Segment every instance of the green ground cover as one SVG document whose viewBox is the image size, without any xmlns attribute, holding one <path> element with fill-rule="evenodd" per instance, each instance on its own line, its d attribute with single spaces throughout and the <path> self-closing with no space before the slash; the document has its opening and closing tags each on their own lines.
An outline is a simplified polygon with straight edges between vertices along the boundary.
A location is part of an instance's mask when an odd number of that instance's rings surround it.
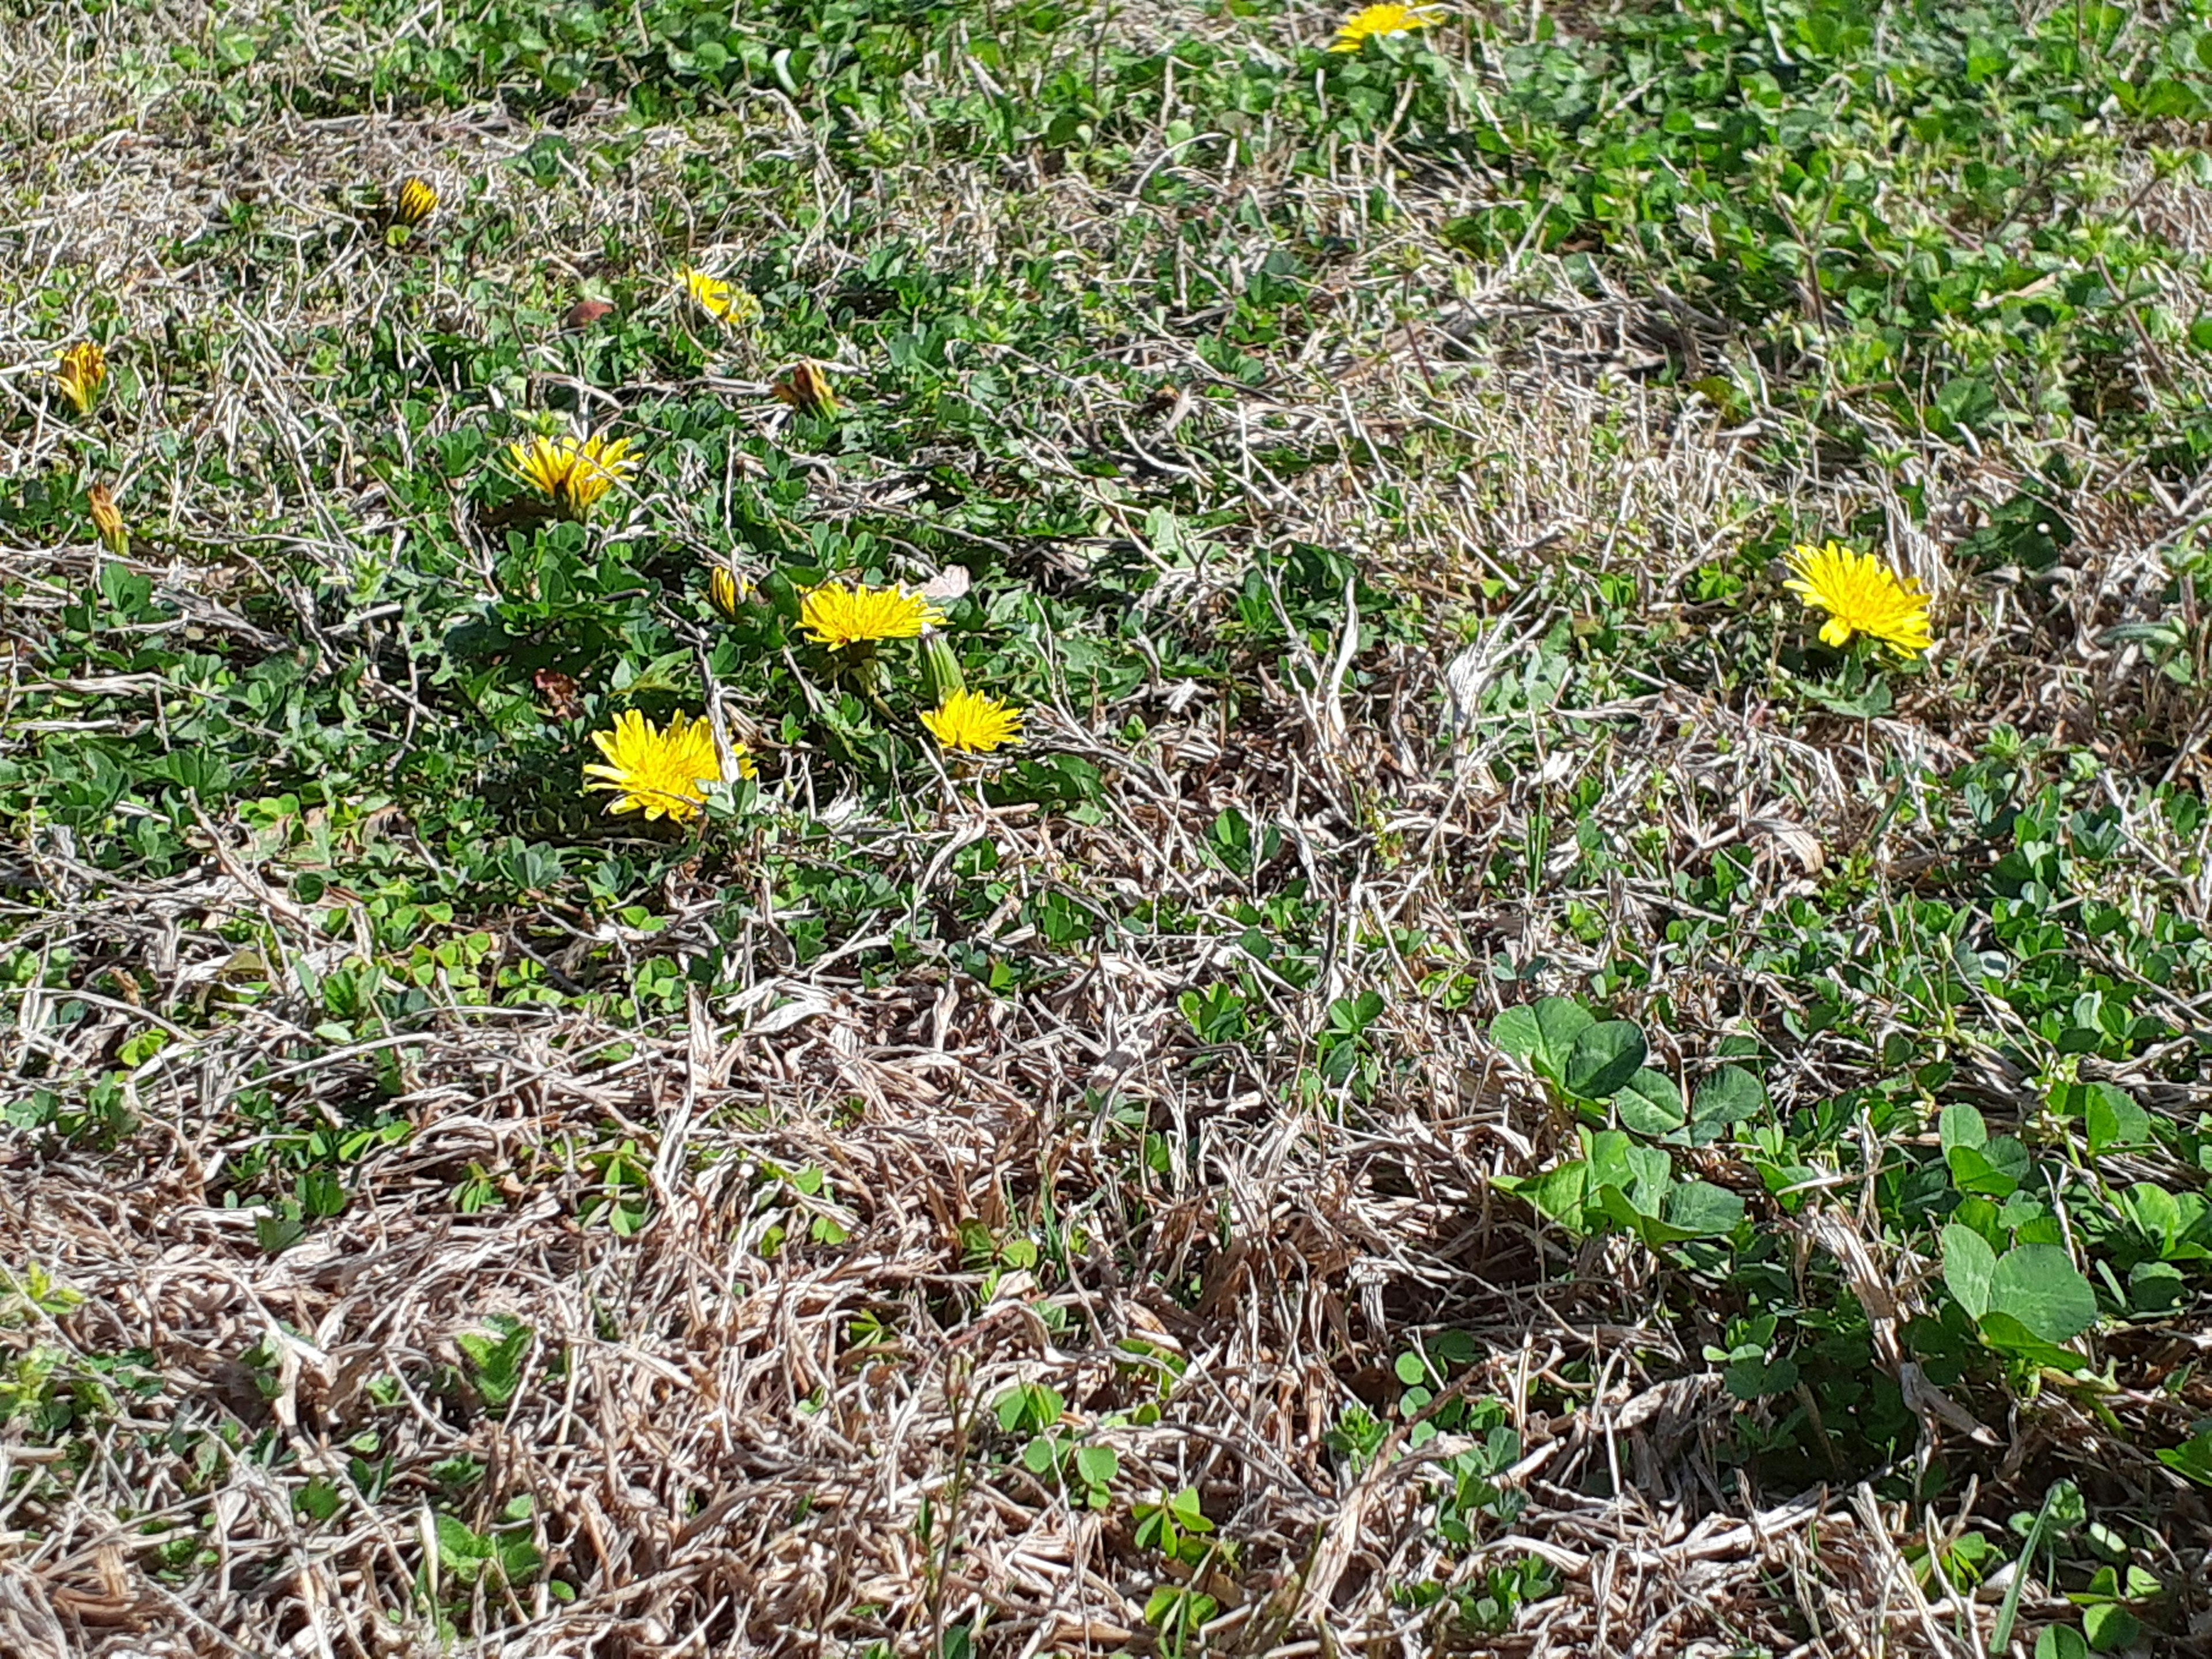
<svg viewBox="0 0 2212 1659">
<path fill-rule="evenodd" d="M 1467 1650 L 1593 1652 L 1648 1627 L 1700 1650 L 2152 1651 L 2204 1637 L 2212 1110 L 2204 524 L 2212 515 L 2212 6 L 1787 3 L 1439 9 L 1426 27 L 1331 52 L 1340 14 L 1256 0 L 1162 7 L 945 0 L 352 4 L 13 8 L 0 242 L 0 593 L 4 616 L 0 1503 L 0 1615 L 62 1652 L 153 1626 L 256 1651 L 488 1651 L 1310 1652 L 1385 1640 Z M 624 713 L 703 719 L 753 763 L 678 822 L 610 813 L 582 770 Z M 1927 588 L 1932 649 L 1824 644 L 1784 561 L 1832 538 Z M 802 625 L 805 594 L 831 582 L 929 592 L 934 637 L 832 653 Z M 589 431 L 639 459 L 588 511 L 563 513 L 515 475 L 511 445 Z M 1018 745 L 949 754 L 924 723 L 951 676 L 1025 713 Z M 89 338 L 108 372 L 78 409 L 55 369 Z M 684 292 L 687 267 L 751 298 L 726 317 Z"/>
</svg>

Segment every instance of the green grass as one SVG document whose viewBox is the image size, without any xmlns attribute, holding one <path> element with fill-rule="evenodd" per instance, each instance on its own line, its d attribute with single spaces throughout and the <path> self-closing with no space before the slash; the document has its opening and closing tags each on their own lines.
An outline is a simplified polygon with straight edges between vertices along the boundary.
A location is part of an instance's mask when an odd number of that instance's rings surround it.
<svg viewBox="0 0 2212 1659">
<path fill-rule="evenodd" d="M 0 1423 L 38 1459 L 0 1468 L 0 1552 L 54 1596 L 128 1595 L 143 1620 L 266 1643 L 325 1607 L 336 1629 L 560 1643 L 650 1618 L 830 1651 L 1255 1651 L 1304 1640 L 1595 1642 L 1590 1526 L 1643 1548 L 1650 1506 L 1740 1516 L 1863 1481 L 1937 1621 L 1978 1650 L 2061 1655 L 2176 1638 L 2200 1617 L 2212 1401 L 2195 1361 L 2212 1285 L 2212 985 L 2202 601 L 2212 245 L 2212 8 L 1788 3 L 1473 11 L 1352 54 L 1325 52 L 1334 15 L 1242 0 L 1167 9 L 928 0 L 417 8 L 368 0 L 319 11 L 88 7 L 4 25 L 27 70 L 5 103 L 0 595 L 7 604 L 0 929 L 12 1243 L 0 1249 Z M 983 761 L 939 754 L 919 643 L 856 667 L 805 637 L 799 595 L 825 580 L 938 586 L 964 682 L 1028 709 L 1029 741 Z M 592 737 L 623 713 L 711 714 L 759 763 L 684 826 L 612 817 L 581 787 Z M 1874 1642 L 1902 1583 L 1747 1540 L 1682 1638 L 1780 1654 L 1846 1609 Z M 1820 643 L 1779 562 L 1833 536 L 1929 581 L 1939 647 L 1923 660 Z M 544 511 L 502 459 L 516 438 L 573 423 L 632 440 L 644 465 L 580 523 Z M 726 327 L 681 300 L 686 264 L 750 292 L 758 319 Z M 112 372 L 80 416 L 48 371 L 89 337 Z M 410 173 L 442 193 L 427 224 L 395 235 L 388 205 Z M 1030 1532 L 1090 1576 L 1001 1571 Z M 92 485 L 115 489 L 130 554 L 96 547 Z M 775 395 L 802 362 L 824 366 L 835 410 Z M 748 584 L 734 616 L 709 602 L 717 565 Z M 836 1570 L 784 1571 L 787 1533 Z M 2015 1559 L 2017 1599 L 1972 1595 Z"/>
</svg>

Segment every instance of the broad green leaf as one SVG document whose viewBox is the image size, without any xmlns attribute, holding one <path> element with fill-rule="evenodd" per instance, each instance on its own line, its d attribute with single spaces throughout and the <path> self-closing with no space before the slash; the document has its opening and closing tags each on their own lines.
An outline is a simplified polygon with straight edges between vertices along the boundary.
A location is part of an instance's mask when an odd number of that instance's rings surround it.
<svg viewBox="0 0 2212 1659">
<path fill-rule="evenodd" d="M 1430 1339 L 1425 1346 L 1433 1360 L 1441 1364 L 1461 1370 L 1473 1364 L 1481 1354 L 1481 1347 L 1474 1336 L 1464 1331 L 1445 1330 Z"/>
<path fill-rule="evenodd" d="M 1731 1233 L 1744 1218 L 1744 1200 L 1733 1191 L 1701 1180 L 1692 1180 L 1676 1186 L 1667 1194 L 1666 1218 L 1669 1224 L 1700 1237 Z"/>
<path fill-rule="evenodd" d="M 1490 1038 L 1500 1049 L 1525 1062 L 1531 1060 L 1541 1044 L 1542 1034 L 1533 1009 L 1524 1005 L 1503 1009 L 1492 1022 Z"/>
<path fill-rule="evenodd" d="M 1638 1144 L 1629 1135 L 1618 1131 L 1603 1131 L 1590 1136 L 1590 1182 L 1593 1188 L 1608 1186 L 1619 1188 L 1640 1214 L 1654 1218 L 1661 1214 L 1673 1174 L 1671 1158 L 1662 1150 Z"/>
<path fill-rule="evenodd" d="M 1598 1188 L 1591 1202 L 1618 1226 L 1643 1238 L 1647 1244 L 1655 1245 L 1680 1241 L 1672 1235 L 1672 1230 L 1655 1214 L 1641 1210 L 1629 1195 L 1617 1186 L 1607 1185 Z"/>
<path fill-rule="evenodd" d="M 1747 1402 L 1795 1389 L 1801 1374 L 1796 1361 L 1787 1357 L 1771 1362 L 1762 1358 L 1733 1361 L 1723 1369 L 1723 1381 L 1731 1397 Z"/>
<path fill-rule="evenodd" d="M 1553 1082 L 1566 1086 L 1568 1058 L 1577 1038 L 1595 1023 L 1594 1016 L 1572 999 L 1549 996 L 1536 1003 L 1532 1012 L 1539 1030 L 1539 1040 L 1531 1059 L 1537 1070 Z"/>
<path fill-rule="evenodd" d="M 1592 1025 L 1577 1035 L 1569 1052 L 1561 1081 L 1569 1091 L 1585 1099 L 1603 1100 L 1618 1093 L 1644 1065 L 1649 1048 L 1640 1028 L 1629 1021 L 1610 1021 Z"/>
<path fill-rule="evenodd" d="M 1991 1285 L 1997 1261 L 1996 1253 L 1983 1237 L 1971 1229 L 1955 1224 L 1946 1227 L 1943 1235 L 1943 1273 L 1947 1286 L 1969 1316 L 1978 1322 L 1991 1306 Z"/>
<path fill-rule="evenodd" d="M 2081 1355 L 2069 1348 L 2057 1346 L 2039 1336 L 2013 1315 L 1994 1308 L 1978 1322 L 1979 1334 L 1989 1346 L 2037 1365 L 2069 1373 L 2084 1364 Z"/>
<path fill-rule="evenodd" d="M 1632 1147 L 1627 1158 L 1634 1176 L 1629 1193 L 1641 1212 L 1649 1217 L 1661 1215 L 1672 1182 L 1673 1168 L 1669 1155 L 1657 1148 L 1638 1146 Z"/>
<path fill-rule="evenodd" d="M 1957 1147 L 1979 1149 L 1987 1144 L 1989 1138 L 1985 1123 L 1979 1110 L 1968 1103 L 1955 1103 L 1943 1109 L 1939 1117 L 1939 1132 L 1942 1147 L 1947 1157 Z"/>
<path fill-rule="evenodd" d="M 2114 1651 L 2132 1646 L 2141 1632 L 2141 1623 L 2133 1614 L 2114 1602 L 2090 1606 L 2083 1610 L 2083 1626 L 2088 1647 L 2096 1653 Z"/>
<path fill-rule="evenodd" d="M 1583 1213 L 1585 1205 L 1589 1169 L 1587 1162 L 1577 1160 L 1555 1169 L 1537 1180 L 1529 1196 L 1540 1213 L 1579 1232 L 1583 1231 Z"/>
<path fill-rule="evenodd" d="M 1998 1261 L 1990 1286 L 1991 1309 L 2011 1316 L 2042 1340 L 2055 1344 L 2065 1344 L 2093 1325 L 2099 1316 L 2094 1292 L 2063 1248 L 2050 1244 L 2035 1243 L 2016 1246 Z"/>
<path fill-rule="evenodd" d="M 1616 1108 L 1624 1127 L 1635 1133 L 1656 1139 L 1682 1130 L 1687 1119 L 1680 1092 L 1670 1078 L 1658 1071 L 1647 1067 L 1637 1071 L 1615 1097 Z"/>
<path fill-rule="evenodd" d="M 2002 1199 L 2017 1192 L 2033 1170 L 2033 1159 L 2023 1145 L 2015 1137 L 2003 1136 L 1990 1141 L 1979 1148 L 1957 1146 L 1946 1154 L 1954 1185 L 1960 1192 Z"/>
<path fill-rule="evenodd" d="M 442 1565 L 449 1570 L 462 1564 L 489 1559 L 494 1552 L 491 1539 L 478 1534 L 457 1517 L 441 1514 L 436 1517 L 435 1528 Z"/>
<path fill-rule="evenodd" d="M 1721 1132 L 1737 1122 L 1756 1116 L 1766 1109 L 1767 1098 L 1761 1081 L 1747 1069 L 1732 1065 L 1723 1066 L 1698 1086 L 1692 1111 L 1692 1140 L 1701 1145 L 1717 1138 Z"/>
<path fill-rule="evenodd" d="M 2087 1130 L 2092 1153 L 2100 1156 L 2109 1151 L 2150 1145 L 2153 1140 L 2150 1115 L 2130 1096 L 2112 1085 L 2101 1082 L 2091 1085 L 2087 1108 Z"/>
<path fill-rule="evenodd" d="M 2125 1194 L 2124 1204 L 2136 1228 L 2159 1249 L 2161 1255 L 2170 1255 L 2184 1231 L 2181 1206 L 2173 1195 L 2152 1182 L 2137 1182 Z"/>
<path fill-rule="evenodd" d="M 1616 1131 L 1601 1131 L 1589 1136 L 1589 1162 L 1593 1185 L 1613 1185 L 1626 1188 L 1634 1185 L 1637 1175 L 1629 1158 L 1636 1145 L 1627 1134 Z"/>
<path fill-rule="evenodd" d="M 2178 1310 L 2188 1298 L 2187 1283 L 2179 1267 L 2165 1261 L 2144 1261 L 2136 1263 L 2128 1274 L 2129 1301 L 2132 1309 L 2139 1313 L 2162 1314 Z"/>
</svg>

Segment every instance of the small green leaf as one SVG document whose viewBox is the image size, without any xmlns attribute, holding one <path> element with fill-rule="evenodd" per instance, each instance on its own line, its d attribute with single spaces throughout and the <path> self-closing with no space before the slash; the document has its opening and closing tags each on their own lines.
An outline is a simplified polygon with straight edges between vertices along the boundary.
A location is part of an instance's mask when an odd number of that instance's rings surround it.
<svg viewBox="0 0 2212 1659">
<path fill-rule="evenodd" d="M 2081 1366 L 2083 1358 L 2073 1350 L 2053 1344 L 2033 1331 L 2019 1319 L 2001 1309 L 1992 1309 L 1978 1321 L 1978 1330 L 1986 1345 L 2037 1366 L 2069 1372 Z"/>
<path fill-rule="evenodd" d="M 1944 1108 L 1939 1117 L 1939 1133 L 1942 1150 L 1948 1158 L 1954 1148 L 1962 1147 L 1978 1150 L 1987 1145 L 1989 1138 L 1985 1123 L 1979 1110 L 1970 1104 L 1955 1103 Z"/>
<path fill-rule="evenodd" d="M 1721 1067 L 1698 1088 L 1692 1112 L 1693 1143 L 1703 1144 L 1718 1137 L 1720 1132 L 1737 1122 L 1759 1115 L 1767 1107 L 1767 1096 L 1758 1077 L 1744 1068 L 1732 1065 Z"/>
<path fill-rule="evenodd" d="M 2185 1478 L 2203 1486 L 2212 1487 L 2212 1425 L 2200 1428 L 2191 1439 L 2177 1447 L 2160 1449 L 2156 1455 L 2161 1462 Z"/>
<path fill-rule="evenodd" d="M 1589 1165 L 1581 1159 L 1553 1170 L 1534 1182 L 1528 1195 L 1540 1213 L 1560 1224 L 1581 1231 L 1589 1181 Z"/>
<path fill-rule="evenodd" d="M 2166 1261 L 2142 1261 L 2131 1267 L 2127 1279 L 2130 1306 L 2137 1313 L 2160 1314 L 2176 1310 L 2189 1298 L 2186 1281 L 2179 1267 Z"/>
<path fill-rule="evenodd" d="M 1595 1023 L 1595 1017 L 1578 1003 L 1569 998 L 1547 997 L 1534 1006 L 1533 1015 L 1540 1035 L 1531 1059 L 1537 1070 L 1555 1083 L 1566 1085 L 1568 1059 L 1577 1039 Z"/>
<path fill-rule="evenodd" d="M 1525 1062 L 1531 1060 L 1542 1042 L 1542 1033 L 1533 1009 L 1524 1005 L 1503 1009 L 1492 1022 L 1490 1038 L 1502 1050 Z"/>
<path fill-rule="evenodd" d="M 1435 1360 L 1441 1364 L 1455 1369 L 1463 1369 L 1474 1364 L 1481 1355 L 1481 1347 L 1474 1336 L 1464 1331 L 1447 1330 L 1439 1333 L 1426 1343 L 1427 1349 Z"/>
<path fill-rule="evenodd" d="M 1409 1387 L 1420 1385 L 1426 1381 L 1428 1371 L 1426 1363 L 1418 1352 L 1407 1352 L 1398 1356 L 1394 1367 L 1395 1372 L 1401 1382 Z"/>
<path fill-rule="evenodd" d="M 2087 1659 L 2089 1648 L 2082 1635 L 2072 1626 L 2054 1625 L 2045 1627 L 2039 1636 L 2035 1650 L 2035 1659 Z"/>
<path fill-rule="evenodd" d="M 1978 1322 L 1991 1306 L 1990 1287 L 1997 1261 L 1995 1251 L 1981 1236 L 1969 1228 L 1954 1224 L 1945 1228 L 1943 1235 L 1943 1273 L 1947 1286 L 1969 1316 Z"/>
<path fill-rule="evenodd" d="M 2083 1626 L 2089 1649 L 2097 1652 L 2107 1652 L 2131 1646 L 2141 1632 L 2140 1621 L 2124 1608 L 2112 1602 L 2091 1606 L 2083 1610 Z"/>
<path fill-rule="evenodd" d="M 2010 1315 L 2042 1340 L 2055 1344 L 2067 1343 L 2093 1325 L 2099 1316 L 2094 1291 L 2063 1248 L 2044 1243 L 2016 1246 L 1998 1261 L 1990 1286 L 1991 1309 Z"/>
<path fill-rule="evenodd" d="M 2023 1146 L 2014 1137 L 2002 1137 L 1980 1149 L 1961 1146 L 1952 1148 L 1946 1156 L 1954 1184 L 1961 1193 L 1997 1199 L 2008 1198 L 2018 1190 L 2031 1164 Z"/>
<path fill-rule="evenodd" d="M 1698 1237 L 1732 1233 L 1744 1218 L 1745 1207 L 1742 1198 L 1730 1190 L 1701 1180 L 1692 1180 L 1675 1186 L 1668 1194 L 1666 1206 L 1666 1221 Z"/>
<path fill-rule="evenodd" d="M 1671 1079 L 1663 1073 L 1647 1067 L 1637 1071 L 1614 1097 L 1622 1127 L 1637 1134 L 1656 1139 L 1676 1133 L 1684 1127 L 1687 1119 L 1680 1092 Z"/>
<path fill-rule="evenodd" d="M 2087 1108 L 2087 1131 L 2092 1152 L 2100 1157 L 2109 1151 L 2149 1146 L 2153 1141 L 2150 1116 L 2131 1097 L 2109 1083 L 2091 1084 Z"/>
</svg>

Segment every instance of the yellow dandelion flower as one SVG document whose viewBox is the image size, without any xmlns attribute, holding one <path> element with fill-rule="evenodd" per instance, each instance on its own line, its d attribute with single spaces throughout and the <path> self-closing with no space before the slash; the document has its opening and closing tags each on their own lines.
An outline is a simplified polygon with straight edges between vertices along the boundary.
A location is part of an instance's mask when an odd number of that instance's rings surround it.
<svg viewBox="0 0 2212 1659">
<path fill-rule="evenodd" d="M 1798 545 L 1787 560 L 1794 576 L 1784 584 L 1809 606 L 1828 613 L 1819 636 L 1826 644 L 1840 648 L 1856 633 L 1884 641 L 1905 658 L 1914 657 L 1931 645 L 1927 595 L 1913 577 L 1901 577 L 1881 559 L 1830 541 L 1820 547 Z"/>
<path fill-rule="evenodd" d="M 439 206 L 440 196 L 434 186 L 420 177 L 410 177 L 402 183 L 398 192 L 394 211 L 395 222 L 409 227 L 419 226 L 428 219 Z"/>
<path fill-rule="evenodd" d="M 126 556 L 129 547 L 129 538 L 112 493 L 106 484 L 94 483 L 87 491 L 90 518 L 102 542 L 109 550 L 118 557 Z"/>
<path fill-rule="evenodd" d="M 1382 3 L 1368 5 L 1352 14 L 1340 26 L 1330 52 L 1344 53 L 1358 52 L 1369 40 L 1399 36 L 1431 27 L 1443 21 L 1442 12 L 1435 6 Z"/>
<path fill-rule="evenodd" d="M 81 416 L 89 412 L 107 375 L 107 362 L 102 348 L 95 342 L 85 341 L 70 347 L 63 355 L 55 378 L 64 395 Z"/>
<path fill-rule="evenodd" d="M 641 713 L 631 709 L 618 716 L 611 731 L 592 732 L 592 741 L 607 763 L 586 765 L 586 789 L 607 791 L 617 795 L 607 810 L 615 814 L 641 811 L 648 823 L 664 816 L 681 823 L 701 816 L 707 787 L 723 779 L 711 726 L 703 720 L 690 720 L 681 711 L 672 715 L 665 731 L 655 727 Z M 757 769 L 748 751 L 741 745 L 732 745 L 738 776 L 753 778 Z"/>
<path fill-rule="evenodd" d="M 580 440 L 570 434 L 550 438 L 541 434 L 509 444 L 507 453 L 510 467 L 518 480 L 572 516 L 580 520 L 623 479 L 633 473 L 641 464 L 628 439 L 608 440 L 599 434 Z"/>
<path fill-rule="evenodd" d="M 949 694 L 937 710 L 923 712 L 920 719 L 947 751 L 982 753 L 1022 741 L 1021 726 L 1024 711 L 979 693 L 962 690 Z"/>
<path fill-rule="evenodd" d="M 689 298 L 701 309 L 718 320 L 725 320 L 729 317 L 733 303 L 734 286 L 727 282 L 686 265 L 678 271 L 678 276 Z"/>
<path fill-rule="evenodd" d="M 731 283 L 686 265 L 678 270 L 677 277 L 687 297 L 701 310 L 718 321 L 737 327 L 746 327 L 760 319 L 763 312 L 759 301 L 749 292 Z"/>
<path fill-rule="evenodd" d="M 576 451 L 576 459 L 567 482 L 564 494 L 570 510 L 579 517 L 584 516 L 619 481 L 636 471 L 641 463 L 631 453 L 630 440 L 621 439 L 610 441 L 597 434 L 585 440 Z"/>
<path fill-rule="evenodd" d="M 710 573 L 708 585 L 709 599 L 714 609 L 727 619 L 738 620 L 742 613 L 742 608 L 749 594 L 749 586 L 740 581 L 732 571 L 726 566 L 717 565 Z"/>
<path fill-rule="evenodd" d="M 920 637 L 925 629 L 944 623 L 945 617 L 926 599 L 894 590 L 827 584 L 805 591 L 801 597 L 801 627 L 813 640 L 836 651 L 887 640 Z"/>
</svg>

